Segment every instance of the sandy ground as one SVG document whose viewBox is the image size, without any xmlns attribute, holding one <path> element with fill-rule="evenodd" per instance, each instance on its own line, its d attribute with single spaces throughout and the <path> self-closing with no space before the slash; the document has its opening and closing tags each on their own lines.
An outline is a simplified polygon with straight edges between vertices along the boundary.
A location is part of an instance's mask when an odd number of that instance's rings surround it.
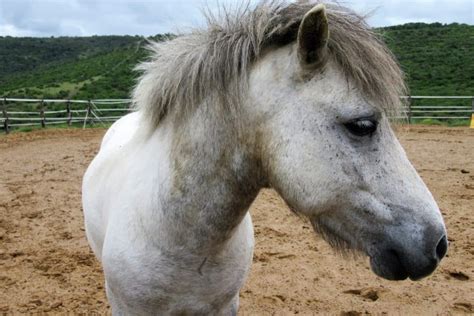
<svg viewBox="0 0 474 316">
<path fill-rule="evenodd" d="M 433 275 L 421 281 L 388 282 L 377 277 L 369 270 L 367 259 L 354 260 L 337 255 L 315 234 L 307 223 L 290 212 L 280 198 L 271 190 L 263 190 L 251 208 L 255 226 L 256 246 L 251 274 L 241 293 L 241 315 L 261 315 L 320 314 L 341 315 L 390 314 L 401 315 L 414 314 L 445 315 L 474 313 L 474 128 L 413 127 L 398 133 L 408 154 L 440 205 L 448 227 L 450 246 L 447 256 Z M 104 292 L 101 268 L 89 250 L 84 234 L 80 197 L 81 178 L 86 167 L 95 154 L 104 130 L 48 130 L 0 137 L 0 313 L 68 312 L 103 313 L 109 311 Z"/>
</svg>

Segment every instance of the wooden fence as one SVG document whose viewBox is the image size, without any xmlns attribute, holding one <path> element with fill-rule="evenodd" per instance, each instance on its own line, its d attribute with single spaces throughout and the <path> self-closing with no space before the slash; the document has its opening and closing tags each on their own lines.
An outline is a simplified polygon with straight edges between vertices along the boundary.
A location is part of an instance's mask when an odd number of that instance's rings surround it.
<svg viewBox="0 0 474 316">
<path fill-rule="evenodd" d="M 44 128 L 48 125 L 66 124 L 70 126 L 74 124 L 81 124 L 84 128 L 88 125 L 102 124 L 116 121 L 124 115 L 130 112 L 130 99 L 107 99 L 85 100 L 36 99 L 2 98 L 2 117 L 0 117 L 0 123 L 5 133 L 8 133 L 12 128 L 40 126 Z"/>
<path fill-rule="evenodd" d="M 49 125 L 61 124 L 74 125 L 81 124 L 84 129 L 87 125 L 102 124 L 109 122 L 113 122 L 130 112 L 131 99 L 106 99 L 84 100 L 34 99 L 5 98 L 5 96 L 2 100 L 2 117 L 0 117 L 0 126 L 6 134 L 13 128 L 38 126 L 45 127 Z M 405 113 L 408 124 L 428 119 L 437 120 L 469 120 L 474 114 L 474 96 L 403 96 L 407 105 Z"/>
<path fill-rule="evenodd" d="M 407 100 L 405 113 L 409 124 L 421 120 L 431 119 L 443 121 L 446 120 L 469 120 L 474 114 L 474 96 L 404 96 L 400 98 Z M 423 101 L 422 105 L 417 101 Z M 445 104 L 447 100 L 450 104 Z"/>
</svg>

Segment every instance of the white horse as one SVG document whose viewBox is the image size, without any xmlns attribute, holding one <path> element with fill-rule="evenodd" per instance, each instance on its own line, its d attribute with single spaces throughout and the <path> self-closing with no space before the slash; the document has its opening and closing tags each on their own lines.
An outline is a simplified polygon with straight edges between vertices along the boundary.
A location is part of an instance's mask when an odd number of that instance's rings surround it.
<svg viewBox="0 0 474 316">
<path fill-rule="evenodd" d="M 210 17 L 208 28 L 153 46 L 154 56 L 140 67 L 144 72 L 134 92 L 137 111 L 118 120 L 105 135 L 100 151 L 84 175 L 83 200 L 87 237 L 94 252 L 103 265 L 107 295 L 114 314 L 235 314 L 238 308 L 239 293 L 250 268 L 254 243 L 253 230 L 248 208 L 262 187 L 273 187 L 294 211 L 307 217 L 313 225 L 333 246 L 358 251 L 369 256 L 372 269 L 377 275 L 390 280 L 419 279 L 432 273 L 447 250 L 446 230 L 437 204 L 411 164 L 391 129 L 388 117 L 400 106 L 399 97 L 404 88 L 401 71 L 392 56 L 359 16 L 335 5 L 286 4 L 274 1 L 236 12 L 229 12 L 221 19 Z"/>
</svg>

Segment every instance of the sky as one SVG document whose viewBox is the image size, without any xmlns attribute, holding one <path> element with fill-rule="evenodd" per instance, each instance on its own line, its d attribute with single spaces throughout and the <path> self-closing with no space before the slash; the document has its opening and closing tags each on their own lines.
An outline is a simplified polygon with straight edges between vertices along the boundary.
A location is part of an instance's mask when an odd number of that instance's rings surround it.
<svg viewBox="0 0 474 316">
<path fill-rule="evenodd" d="M 198 9 L 206 5 L 212 9 L 217 7 L 217 1 L 236 5 L 243 0 L 0 0 L 0 36 L 31 36 L 36 37 L 67 36 L 116 35 L 153 35 L 161 33 L 175 33 L 183 31 L 190 27 L 203 24 L 202 12 Z M 368 21 L 372 27 L 395 25 L 411 22 L 421 22 L 430 23 L 434 22 L 449 23 L 455 22 L 460 23 L 474 24 L 474 0 L 340 0 L 336 2 L 353 9 L 361 14 L 372 13 Z M 258 0 L 249 0 L 254 3 Z"/>
</svg>

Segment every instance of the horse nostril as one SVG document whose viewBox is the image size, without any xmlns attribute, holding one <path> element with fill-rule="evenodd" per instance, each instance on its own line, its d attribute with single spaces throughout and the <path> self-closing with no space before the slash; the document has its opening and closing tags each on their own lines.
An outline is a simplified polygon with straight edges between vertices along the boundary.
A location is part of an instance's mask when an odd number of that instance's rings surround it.
<svg viewBox="0 0 474 316">
<path fill-rule="evenodd" d="M 445 255 L 447 251 L 448 244 L 447 239 L 445 234 L 439 241 L 436 248 L 436 253 L 438 260 L 441 260 Z"/>
</svg>

